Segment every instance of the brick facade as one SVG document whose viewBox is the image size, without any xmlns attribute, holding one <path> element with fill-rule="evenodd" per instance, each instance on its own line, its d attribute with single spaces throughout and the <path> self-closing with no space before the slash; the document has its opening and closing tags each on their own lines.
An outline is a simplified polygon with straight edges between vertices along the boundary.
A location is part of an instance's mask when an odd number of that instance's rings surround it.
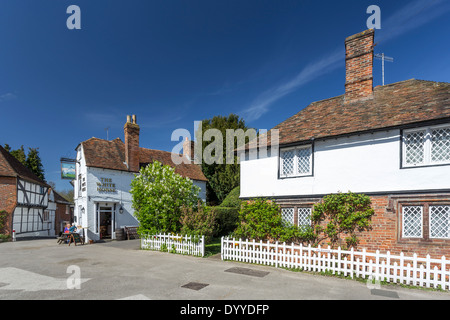
<svg viewBox="0 0 450 320">
<path fill-rule="evenodd" d="M 64 224 L 67 223 L 72 223 L 73 221 L 73 215 L 69 206 L 70 205 L 60 203 L 56 203 L 55 218 L 55 234 L 58 235 L 63 232 L 64 232 Z"/>
<path fill-rule="evenodd" d="M 406 255 L 411 255 L 415 253 L 419 256 L 424 257 L 428 254 L 433 258 L 450 257 L 450 239 L 431 239 L 429 235 L 429 211 L 428 209 L 430 205 L 450 205 L 450 194 L 412 194 L 394 195 L 378 195 L 370 196 L 372 204 L 375 213 L 371 221 L 372 230 L 360 233 L 358 237 L 360 241 L 358 245 L 359 250 L 365 249 L 370 252 L 374 252 L 378 250 L 382 253 L 391 252 L 389 253 L 398 255 L 401 251 Z M 418 205 L 423 206 L 423 236 L 420 238 L 405 238 L 402 234 L 402 207 L 406 205 Z M 296 212 L 298 207 L 312 207 L 317 203 L 321 201 L 321 198 L 310 198 L 298 199 L 292 198 L 290 199 L 279 199 L 275 201 L 282 207 L 294 207 Z M 294 216 L 294 224 L 297 225 L 297 213 Z"/>
<path fill-rule="evenodd" d="M 17 193 L 17 189 L 16 178 L 10 177 L 0 177 L 0 211 L 5 210 L 8 215 L 5 226 L 5 233 L 9 235 L 12 231 L 12 216 L 16 205 Z"/>
</svg>

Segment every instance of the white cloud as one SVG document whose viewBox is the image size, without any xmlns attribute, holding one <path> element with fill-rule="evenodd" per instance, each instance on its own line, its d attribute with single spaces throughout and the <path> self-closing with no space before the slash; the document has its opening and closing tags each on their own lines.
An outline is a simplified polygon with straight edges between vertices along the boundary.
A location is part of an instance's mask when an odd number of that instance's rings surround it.
<svg viewBox="0 0 450 320">
<path fill-rule="evenodd" d="M 249 122 L 259 118 L 269 110 L 270 105 L 302 86 L 307 83 L 319 77 L 336 69 L 344 59 L 344 50 L 339 49 L 321 59 L 309 64 L 294 77 L 290 80 L 268 90 L 259 95 L 252 103 L 249 107 L 242 111 L 242 115 L 245 120 Z"/>
<path fill-rule="evenodd" d="M 277 101 L 311 81 L 330 72 L 340 66 L 344 58 L 344 49 L 334 51 L 330 54 L 309 64 L 294 77 L 290 80 L 273 87 L 262 93 L 254 99 L 250 106 L 241 111 L 241 115 L 248 122 L 256 120 L 269 111 L 270 106 Z M 391 40 L 403 34 L 423 25 L 450 10 L 450 2 L 447 0 L 416 0 L 411 2 L 384 20 L 382 15 L 380 36 L 375 39 L 379 42 Z"/>
<path fill-rule="evenodd" d="M 382 18 L 381 29 L 377 38 L 377 42 L 385 42 L 393 39 L 401 35 L 419 27 L 429 22 L 450 10 L 450 2 L 447 0 L 415 0 L 406 5 L 396 12 L 394 13 L 385 20 L 383 20 L 383 15 Z"/>
<path fill-rule="evenodd" d="M 15 94 L 11 93 L 7 93 L 0 95 L 0 102 L 12 100 L 17 98 L 17 96 Z"/>
</svg>

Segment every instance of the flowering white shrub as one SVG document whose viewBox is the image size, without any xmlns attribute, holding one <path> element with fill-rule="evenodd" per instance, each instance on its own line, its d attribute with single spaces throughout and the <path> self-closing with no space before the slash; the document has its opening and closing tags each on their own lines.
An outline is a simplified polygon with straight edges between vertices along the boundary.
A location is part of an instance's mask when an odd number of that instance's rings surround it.
<svg viewBox="0 0 450 320">
<path fill-rule="evenodd" d="M 134 209 L 134 214 L 139 222 L 138 232 L 141 234 L 154 234 L 162 232 L 178 232 L 181 227 L 180 219 L 182 206 L 196 209 L 199 198 L 200 187 L 194 185 L 193 181 L 176 173 L 174 169 L 167 165 L 162 165 L 160 162 L 156 161 L 143 168 L 142 168 L 132 181 L 131 184 L 132 204 Z"/>
</svg>

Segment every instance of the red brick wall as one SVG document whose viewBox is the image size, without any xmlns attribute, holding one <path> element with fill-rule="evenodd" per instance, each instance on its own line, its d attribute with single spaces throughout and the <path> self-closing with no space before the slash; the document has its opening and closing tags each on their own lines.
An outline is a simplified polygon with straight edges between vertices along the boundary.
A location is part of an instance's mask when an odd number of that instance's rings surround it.
<svg viewBox="0 0 450 320">
<path fill-rule="evenodd" d="M 17 199 L 17 189 L 16 178 L 12 177 L 0 177 L 0 211 L 5 210 L 8 214 L 8 216 L 5 227 L 6 234 L 10 234 L 12 226 L 12 215 L 16 205 Z"/>
<path fill-rule="evenodd" d="M 65 204 L 57 203 L 56 202 L 55 219 L 55 231 L 56 235 L 59 235 L 59 233 L 64 231 L 64 226 L 63 222 L 71 223 L 72 221 L 70 211 L 67 210 Z"/>
<path fill-rule="evenodd" d="M 428 254 L 433 258 L 450 257 L 450 239 L 429 239 L 429 221 L 428 208 L 430 203 L 434 205 L 441 204 L 450 205 L 450 194 L 406 194 L 404 195 L 389 195 L 371 196 L 372 207 L 375 213 L 371 221 L 372 230 L 358 234 L 360 241 L 357 249 L 361 251 L 364 247 L 368 252 L 374 252 L 378 250 L 383 253 L 390 251 L 391 254 L 398 255 L 401 251 L 406 255 L 411 255 L 415 253 L 420 257 L 424 257 Z M 423 206 L 423 237 L 419 239 L 417 238 L 403 238 L 402 231 L 402 205 L 418 205 Z M 280 200 L 276 202 L 285 207 L 303 206 L 307 205 L 312 206 L 321 199 L 293 200 Z"/>
<path fill-rule="evenodd" d="M 450 195 L 428 194 L 422 194 L 420 195 L 382 196 L 377 196 L 371 197 L 375 214 L 372 220 L 372 232 L 361 235 L 360 246 L 366 248 L 371 251 L 379 250 L 385 252 L 389 250 L 392 254 L 398 254 L 402 252 L 410 254 L 416 253 L 419 256 L 425 257 L 428 253 L 433 258 L 441 258 L 442 255 L 450 258 L 450 239 L 433 239 L 429 237 L 429 204 L 450 204 Z M 402 232 L 402 205 L 418 205 L 423 206 L 422 238 L 404 238 Z"/>
</svg>

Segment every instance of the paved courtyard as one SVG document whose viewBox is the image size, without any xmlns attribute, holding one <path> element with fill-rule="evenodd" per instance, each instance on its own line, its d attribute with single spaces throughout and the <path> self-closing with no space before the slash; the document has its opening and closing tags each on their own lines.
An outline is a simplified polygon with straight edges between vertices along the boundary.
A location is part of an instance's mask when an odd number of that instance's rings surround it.
<svg viewBox="0 0 450 320">
<path fill-rule="evenodd" d="M 212 300 L 216 301 L 237 300 L 253 300 L 262 302 L 272 300 L 327 300 L 350 299 L 367 300 L 450 299 L 450 293 L 425 290 L 404 288 L 397 286 L 383 286 L 379 288 L 371 288 L 361 282 L 249 264 L 221 261 L 219 256 L 202 258 L 150 251 L 139 250 L 139 240 L 116 241 L 79 246 L 58 245 L 55 238 L 42 240 L 24 240 L 0 244 L 0 299 L 5 300 L 65 299 L 74 300 L 117 300 L 121 299 L 164 300 Z"/>
</svg>

